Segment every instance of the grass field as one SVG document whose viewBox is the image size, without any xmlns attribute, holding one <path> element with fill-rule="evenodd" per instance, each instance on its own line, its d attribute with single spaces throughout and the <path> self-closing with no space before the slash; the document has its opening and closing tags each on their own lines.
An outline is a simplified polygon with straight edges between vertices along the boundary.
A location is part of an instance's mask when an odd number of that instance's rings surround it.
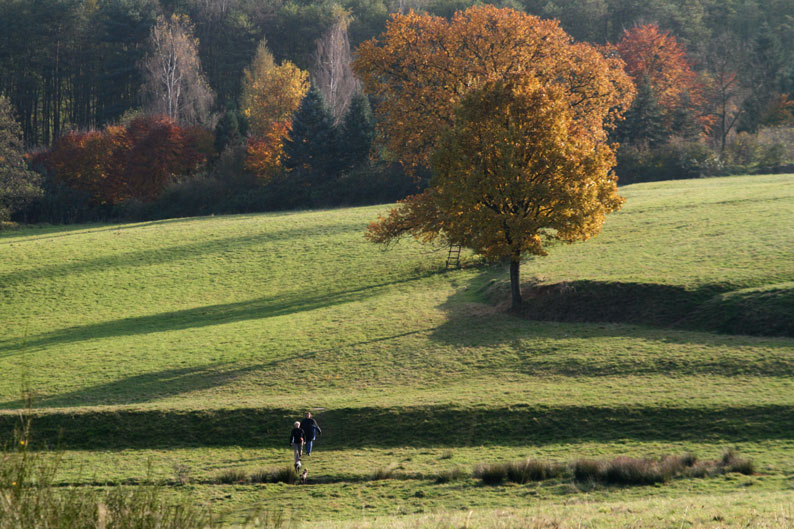
<svg viewBox="0 0 794 529">
<path fill-rule="evenodd" d="M 357 526 L 429 526 L 537 527 L 552 526 L 622 527 L 617 520 L 634 518 L 651 527 L 692 527 L 785 527 L 794 507 L 789 499 L 794 477 L 794 175 L 776 175 L 643 184 L 623 188 L 626 206 L 608 219 L 603 234 L 588 243 L 554 247 L 548 257 L 528 260 L 522 270 L 528 307 L 522 317 L 505 312 L 507 270 L 468 257 L 462 270 L 444 271 L 445 252 L 406 241 L 385 252 L 363 240 L 364 228 L 385 207 L 176 220 L 141 224 L 33 228 L 0 233 L 0 433 L 9 432 L 28 389 L 35 394 L 37 440 L 65 448 L 62 481 L 77 486 L 159 479 L 188 482 L 179 488 L 235 517 L 257 506 L 295 513 L 295 520 L 353 520 Z M 582 486 L 564 478 L 531 485 L 484 486 L 469 475 L 474 464 L 531 457 L 566 462 L 582 457 L 653 456 L 690 450 L 702 458 L 717 458 L 728 445 L 756 462 L 755 476 L 734 474 L 641 487 Z M 289 425 L 304 409 L 313 409 L 325 433 L 309 461 L 311 488 L 276 484 L 216 484 L 218 473 L 235 469 L 247 472 L 289 464 Z M 464 468 L 467 478 L 438 484 L 438 474 Z"/>
</svg>

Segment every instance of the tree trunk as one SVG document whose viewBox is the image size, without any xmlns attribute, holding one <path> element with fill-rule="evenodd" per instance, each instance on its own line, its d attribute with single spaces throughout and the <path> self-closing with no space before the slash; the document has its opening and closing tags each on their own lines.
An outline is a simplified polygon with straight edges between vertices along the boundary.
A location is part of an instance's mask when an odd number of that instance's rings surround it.
<svg viewBox="0 0 794 529">
<path fill-rule="evenodd" d="M 511 310 L 515 311 L 519 310 L 522 304 L 522 298 L 520 288 L 520 256 L 515 256 L 511 259 L 510 266 L 510 277 L 512 301 Z"/>
</svg>

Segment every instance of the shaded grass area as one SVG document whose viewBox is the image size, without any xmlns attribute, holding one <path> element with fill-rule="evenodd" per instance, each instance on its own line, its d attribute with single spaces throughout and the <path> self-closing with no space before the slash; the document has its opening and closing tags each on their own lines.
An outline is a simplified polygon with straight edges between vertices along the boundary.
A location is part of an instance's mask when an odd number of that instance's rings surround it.
<svg viewBox="0 0 794 529">
<path fill-rule="evenodd" d="M 680 286 L 648 283 L 600 282 L 582 280 L 550 284 L 525 284 L 525 302 L 520 312 L 523 317 L 541 321 L 626 323 L 700 330 L 722 333 L 768 336 L 794 336 L 794 283 L 784 283 L 765 287 L 735 290 L 729 285 L 708 285 L 694 290 Z M 491 298 L 504 299 L 506 287 L 501 286 Z"/>
<path fill-rule="evenodd" d="M 794 336 L 794 282 L 787 282 L 763 287 L 733 291 L 716 296 L 704 303 L 698 312 L 691 317 L 693 326 L 709 329 L 718 332 L 775 336 Z"/>
<path fill-rule="evenodd" d="M 385 287 L 393 287 L 421 279 L 421 274 L 413 277 L 381 284 L 368 285 L 363 287 L 318 295 L 304 294 L 292 294 L 261 298 L 228 304 L 205 306 L 190 309 L 122 319 L 66 328 L 32 337 L 26 338 L 16 351 L 19 355 L 27 348 L 34 349 L 57 345 L 63 345 L 88 339 L 117 338 L 153 333 L 197 329 L 204 327 L 286 316 L 301 312 L 307 312 L 321 308 L 325 309 L 340 305 L 378 296 Z M 13 347 L 20 345 L 18 339 L 4 340 L 0 339 L 0 357 L 14 355 Z M 427 270 L 425 276 L 433 273 Z M 2 353 L 4 347 L 8 352 Z"/>
<path fill-rule="evenodd" d="M 325 437 L 321 442 L 330 449 L 352 449 L 366 447 L 430 446 L 466 446 L 511 443 L 541 445 L 545 443 L 626 440 L 645 441 L 717 440 L 732 441 L 794 439 L 794 406 L 778 405 L 711 408 L 699 407 L 649 407 L 551 406 L 547 407 L 513 406 L 505 408 L 457 408 L 447 405 L 392 409 L 366 408 L 329 410 L 315 415 L 322 424 Z M 299 410 L 248 409 L 193 411 L 155 410 L 40 414 L 36 419 L 36 443 L 72 449 L 85 448 L 165 448 L 199 446 L 281 447 L 286 444 L 285 426 L 301 414 Z M 1 415 L 0 420 L 0 436 L 13 429 L 16 419 L 14 415 Z"/>
</svg>

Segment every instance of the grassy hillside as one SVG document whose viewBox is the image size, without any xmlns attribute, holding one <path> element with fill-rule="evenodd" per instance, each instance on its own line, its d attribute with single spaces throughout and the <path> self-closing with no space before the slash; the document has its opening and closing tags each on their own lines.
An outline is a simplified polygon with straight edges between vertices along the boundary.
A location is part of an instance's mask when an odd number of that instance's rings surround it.
<svg viewBox="0 0 794 529">
<path fill-rule="evenodd" d="M 713 459 L 730 444 L 759 463 L 762 475 L 677 482 L 652 491 L 670 498 L 758 491 L 759 497 L 789 488 L 794 452 L 794 307 L 794 177 L 783 175 L 644 184 L 624 188 L 625 208 L 609 218 L 602 235 L 588 243 L 554 247 L 548 257 L 529 260 L 521 270 L 529 303 L 522 318 L 506 313 L 499 304 L 508 277 L 503 267 L 482 265 L 470 257 L 462 270 L 444 271 L 445 252 L 406 241 L 385 252 L 363 240 L 364 228 L 384 207 L 313 212 L 188 219 L 130 225 L 41 228 L 0 233 L 0 411 L 0 428 L 8 432 L 26 389 L 36 394 L 38 436 L 68 448 L 66 481 L 79 485 L 144 477 L 173 479 L 176 467 L 189 468 L 196 494 L 231 510 L 257 503 L 305 509 L 321 518 L 359 513 L 397 514 L 443 508 L 491 508 L 588 498 L 599 501 L 634 501 L 647 495 L 648 488 L 582 490 L 564 481 L 536 488 L 480 487 L 473 482 L 434 484 L 439 471 L 528 456 L 567 461 L 580 456 L 651 455 L 689 450 Z M 313 408 L 325 432 L 311 461 L 313 500 L 305 506 L 306 491 L 273 485 L 219 485 L 209 483 L 217 472 L 230 468 L 249 470 L 289 462 L 286 443 L 290 421 L 306 408 Z M 376 470 L 389 467 L 408 479 L 367 482 Z"/>
</svg>

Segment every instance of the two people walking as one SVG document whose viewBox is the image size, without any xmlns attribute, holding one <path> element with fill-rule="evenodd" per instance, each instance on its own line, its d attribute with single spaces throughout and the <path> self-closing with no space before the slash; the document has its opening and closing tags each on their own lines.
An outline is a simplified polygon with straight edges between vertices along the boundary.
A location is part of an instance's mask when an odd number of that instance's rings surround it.
<svg viewBox="0 0 794 529">
<path fill-rule="evenodd" d="M 316 439 L 317 433 L 322 434 L 322 431 L 310 412 L 306 412 L 303 421 L 296 421 L 290 435 L 290 444 L 293 448 L 294 454 L 294 462 L 296 470 L 300 469 L 304 447 L 307 456 L 311 455 L 313 444 Z"/>
</svg>

